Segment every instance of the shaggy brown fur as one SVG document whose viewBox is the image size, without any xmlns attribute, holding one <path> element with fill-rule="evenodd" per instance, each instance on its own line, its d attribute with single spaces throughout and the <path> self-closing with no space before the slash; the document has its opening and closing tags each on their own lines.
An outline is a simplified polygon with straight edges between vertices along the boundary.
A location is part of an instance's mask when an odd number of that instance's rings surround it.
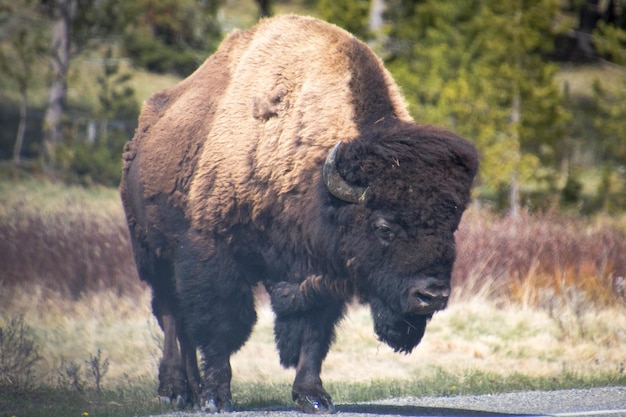
<svg viewBox="0 0 626 417">
<path fill-rule="evenodd" d="M 268 291 L 276 314 L 275 335 L 282 365 L 297 367 L 292 395 L 305 412 L 333 412 L 333 405 L 320 380 L 321 364 L 334 337 L 334 326 L 344 312 L 346 302 L 355 295 L 371 305 L 377 335 L 396 350 L 409 352 L 419 343 L 432 312 L 444 307 L 449 293 L 450 272 L 455 258 L 453 234 L 469 198 L 469 190 L 478 166 L 473 146 L 444 129 L 415 125 L 392 78 L 374 53 L 364 44 L 341 29 L 310 17 L 284 16 L 262 21 L 251 30 L 232 33 L 200 68 L 177 86 L 154 95 L 144 106 L 134 139 L 126 145 L 121 192 L 139 273 L 153 288 L 153 311 L 165 333 L 164 352 L 159 371 L 159 393 L 176 401 L 179 408 L 192 401 L 207 411 L 231 410 L 229 356 L 245 342 L 255 321 L 252 287 L 262 281 Z M 367 190 L 361 200 L 351 202 L 328 189 L 321 176 L 329 151 L 341 141 L 333 167 L 348 184 Z M 196 346 L 204 359 L 202 376 L 197 368 Z"/>
</svg>

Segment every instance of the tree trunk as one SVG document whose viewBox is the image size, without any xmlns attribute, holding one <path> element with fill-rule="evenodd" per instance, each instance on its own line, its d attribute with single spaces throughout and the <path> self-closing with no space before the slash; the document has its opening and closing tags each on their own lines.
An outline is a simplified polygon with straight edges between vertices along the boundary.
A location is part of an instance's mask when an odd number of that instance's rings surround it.
<svg viewBox="0 0 626 417">
<path fill-rule="evenodd" d="M 512 102 L 511 119 L 513 139 L 514 145 L 516 148 L 515 162 L 512 176 L 509 194 L 509 206 L 511 216 L 515 218 L 519 215 L 520 209 L 520 188 L 518 172 L 521 158 L 520 128 L 521 110 L 521 96 L 518 85 L 514 81 L 514 89 Z"/>
<path fill-rule="evenodd" d="M 521 115 L 521 93 L 518 79 L 513 79 L 513 86 L 510 121 L 511 127 L 512 141 L 515 148 L 514 162 L 509 193 L 509 203 L 510 215 L 515 218 L 520 214 L 520 187 L 519 174 L 520 164 L 522 157 L 522 148 L 520 131 Z M 518 5 L 514 20 L 515 29 L 514 36 L 514 46 L 516 51 L 520 51 L 520 33 L 519 28 L 521 23 L 522 15 L 521 3 Z M 514 59 L 515 72 L 520 75 L 522 67 L 521 59 L 518 54 Z"/>
<path fill-rule="evenodd" d="M 67 88 L 67 75 L 69 66 L 70 52 L 69 43 L 70 45 L 69 33 L 71 0 L 56 0 L 53 11 L 54 21 L 52 32 L 51 60 L 53 76 L 49 92 L 48 106 L 44 117 L 43 136 L 43 144 L 44 158 L 47 168 L 51 168 L 55 159 L 55 148 L 62 138 L 62 128 L 63 116 L 66 110 Z"/>
<path fill-rule="evenodd" d="M 379 34 L 383 24 L 384 20 L 384 12 L 386 7 L 385 0 L 372 0 L 370 9 L 368 22 L 368 26 L 370 33 L 375 34 Z"/>
<path fill-rule="evenodd" d="M 259 5 L 259 13 L 261 18 L 268 17 L 272 16 L 271 0 L 256 0 L 258 5 Z"/>
<path fill-rule="evenodd" d="M 21 161 L 20 158 L 22 148 L 25 134 L 26 121 L 27 111 L 27 90 L 25 86 L 22 86 L 21 91 L 20 117 L 17 134 L 15 144 L 13 150 L 13 161 L 16 166 L 20 164 Z"/>
</svg>

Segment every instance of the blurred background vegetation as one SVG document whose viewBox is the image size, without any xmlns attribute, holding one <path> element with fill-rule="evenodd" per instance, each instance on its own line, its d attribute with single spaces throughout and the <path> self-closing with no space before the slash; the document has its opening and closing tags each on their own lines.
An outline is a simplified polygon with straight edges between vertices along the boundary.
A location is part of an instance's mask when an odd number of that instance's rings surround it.
<svg viewBox="0 0 626 417">
<path fill-rule="evenodd" d="M 355 309 L 340 340 L 324 367 L 335 400 L 348 402 L 398 395 L 451 395 L 459 393 L 626 384 L 624 356 L 626 315 L 626 0 L 215 0 L 0 0 L 0 321 L 0 416 L 145 415 L 161 410 L 153 398 L 162 338 L 150 311 L 149 292 L 137 277 L 118 191 L 123 144 L 133 136 L 142 101 L 191 73 L 233 29 L 251 27 L 260 17 L 281 13 L 309 14 L 328 20 L 356 34 L 379 54 L 403 90 L 416 121 L 447 126 L 472 141 L 481 151 L 481 170 L 474 192 L 474 200 L 457 233 L 458 256 L 453 275 L 454 298 L 449 309 L 434 317 L 418 359 L 388 355 L 373 337 L 367 311 Z M 276 391 L 287 394 L 291 376 L 280 369 L 273 346 L 269 306 L 261 301 L 259 330 L 235 362 L 238 404 L 292 404 L 287 396 L 276 399 Z M 367 375 L 365 382 L 346 381 L 346 374 L 355 379 L 355 368 Z"/>
<path fill-rule="evenodd" d="M 3 0 L 0 5 L 0 159 L 8 172 L 32 173 L 73 183 L 117 185 L 120 174 L 120 155 L 124 142 L 132 137 L 141 103 L 155 91 L 171 85 L 194 70 L 213 51 L 228 31 L 253 25 L 260 16 L 292 12 L 314 15 L 346 28 L 370 44 L 383 59 L 402 88 L 417 121 L 445 125 L 476 143 L 482 155 L 481 173 L 475 193 L 476 202 L 502 212 L 516 212 L 523 208 L 539 211 L 563 211 L 586 214 L 601 212 L 622 214 L 626 206 L 626 0 L 466 0 L 448 3 L 435 0 L 146 0 Z"/>
</svg>

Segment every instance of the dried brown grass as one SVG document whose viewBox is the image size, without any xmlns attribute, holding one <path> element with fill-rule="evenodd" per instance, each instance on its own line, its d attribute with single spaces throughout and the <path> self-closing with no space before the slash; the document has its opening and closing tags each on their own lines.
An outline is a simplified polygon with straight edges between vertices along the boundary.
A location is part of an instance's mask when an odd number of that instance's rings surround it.
<svg viewBox="0 0 626 417">
<path fill-rule="evenodd" d="M 10 299 L 10 293 L 15 290 L 26 290 L 33 286 L 77 300 L 84 293 L 109 290 L 121 293 L 137 294 L 143 287 L 137 276 L 132 258 L 128 232 L 117 193 L 111 190 L 103 190 L 100 194 L 87 190 L 50 185 L 42 187 L 39 183 L 30 182 L 10 188 L 4 183 L 0 188 L 0 242 L 0 295 Z"/>
<path fill-rule="evenodd" d="M 567 370 L 584 374 L 603 373 L 623 374 L 626 339 L 626 307 L 623 290 L 623 278 L 626 274 L 626 236 L 619 226 L 609 221 L 522 213 L 518 218 L 504 217 L 478 210 L 468 211 L 457 234 L 458 257 L 453 276 L 454 297 L 447 310 L 435 315 L 422 343 L 411 356 L 398 355 L 376 340 L 367 308 L 354 305 L 338 331 L 338 340 L 324 365 L 325 381 L 414 378 L 440 367 L 453 370 L 477 369 L 496 373 L 519 372 L 534 375 L 550 375 Z M 23 316 L 41 346 L 41 378 L 53 385 L 72 362 L 83 366 L 83 378 L 87 378 L 85 361 L 100 350 L 110 365 L 102 386 L 156 380 L 161 334 L 150 312 L 150 291 L 140 283 L 135 272 L 122 211 L 115 190 L 105 190 L 102 194 L 53 186 L 34 191 L 23 187 L 8 195 L 6 185 L 0 184 L 0 301 L 2 317 Z M 258 300 L 259 322 L 248 344 L 232 358 L 235 380 L 289 383 L 294 373 L 280 368 L 272 334 L 272 314 L 265 300 Z"/>
<path fill-rule="evenodd" d="M 6 305 L 12 316 L 21 316 L 31 329 L 42 360 L 38 366 L 40 380 L 46 385 L 57 386 L 70 366 L 80 366 L 79 378 L 85 386 L 90 383 L 88 360 L 102 350 L 102 359 L 109 360 L 109 369 L 103 380 L 103 385 L 108 388 L 140 381 L 154 381 L 160 355 L 161 332 L 150 311 L 150 293 L 146 288 L 137 294 L 120 296 L 116 291 L 103 290 L 86 293 L 76 300 L 68 299 L 62 295 L 37 286 L 33 286 L 27 290 L 21 289 L 14 292 Z M 0 315 L 0 328 L 3 323 Z"/>
<path fill-rule="evenodd" d="M 497 216 L 485 211 L 470 210 L 466 215 L 457 234 L 457 248 L 458 256 L 453 275 L 453 286 L 457 291 L 456 298 L 463 298 L 480 294 L 514 303 L 536 306 L 541 304 L 543 294 L 551 293 L 558 297 L 573 288 L 582 293 L 587 302 L 601 305 L 616 305 L 625 301 L 623 293 L 617 285 L 626 274 L 626 237 L 619 227 L 607 219 L 595 221 L 547 214 L 537 216 L 523 211 L 518 217 Z"/>
<path fill-rule="evenodd" d="M 626 346 L 626 309 L 617 307 L 589 310 L 584 315 L 585 334 L 571 330 L 565 335 L 561 326 L 547 311 L 512 304 L 504 307 L 491 300 L 474 298 L 452 303 L 446 310 L 434 315 L 422 342 L 411 355 L 400 355 L 376 339 L 369 311 L 365 306 L 353 305 L 338 329 L 337 338 L 324 364 L 323 377 L 327 383 L 364 382 L 375 380 L 412 380 L 429 377 L 440 368 L 453 375 L 466 375 L 473 370 L 506 377 L 516 373 L 535 377 L 557 377 L 566 372 L 582 376 L 605 375 L 624 375 L 626 363 L 623 353 Z M 156 382 L 162 335 L 150 311 L 149 290 L 138 298 L 126 296 L 120 297 L 111 292 L 94 293 L 75 301 L 65 300 L 39 292 L 22 294 L 13 301 L 12 310 L 22 315 L 33 331 L 42 359 L 37 365 L 38 374 L 46 385 L 57 386 L 71 364 L 81 366 L 79 378 L 83 386 L 93 385 L 86 361 L 99 350 L 109 362 L 109 371 L 101 381 L 104 389 Z M 258 304 L 259 318 L 249 341 L 232 358 L 234 383 L 260 383 L 271 385 L 288 385 L 293 381 L 294 371 L 281 368 L 273 338 L 273 313 L 266 302 Z M 576 319 L 570 317 L 564 323 L 576 329 Z M 568 316 L 567 309 L 558 312 Z"/>
</svg>

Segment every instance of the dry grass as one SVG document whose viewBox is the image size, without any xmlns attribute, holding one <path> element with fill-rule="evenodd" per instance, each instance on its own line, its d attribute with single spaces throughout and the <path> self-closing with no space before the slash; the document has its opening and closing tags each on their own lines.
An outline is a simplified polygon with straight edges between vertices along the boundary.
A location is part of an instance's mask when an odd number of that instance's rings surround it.
<svg viewBox="0 0 626 417">
<path fill-rule="evenodd" d="M 456 298 L 463 299 L 475 295 L 480 295 L 532 307 L 542 306 L 547 294 L 560 298 L 569 291 L 578 291 L 586 303 L 602 306 L 619 304 L 625 301 L 624 294 L 616 285 L 621 277 L 626 276 L 626 237 L 617 224 L 607 219 L 592 220 L 551 215 L 532 215 L 523 211 L 517 218 L 496 216 L 484 211 L 470 210 L 465 216 L 457 235 L 457 259 L 453 276 L 453 286 L 456 290 Z"/>
<path fill-rule="evenodd" d="M 581 375 L 623 375 L 626 362 L 623 353 L 626 346 L 626 310 L 619 306 L 586 311 L 584 318 L 587 334 L 580 334 L 572 330 L 566 337 L 558 322 L 546 311 L 512 304 L 502 307 L 496 302 L 477 298 L 454 302 L 448 309 L 435 315 L 422 342 L 411 355 L 396 354 L 390 348 L 376 340 L 369 312 L 365 306 L 353 306 L 339 328 L 337 341 L 324 364 L 323 377 L 328 384 L 346 382 L 355 383 L 376 380 L 412 380 L 431 377 L 440 368 L 460 379 L 469 372 L 478 371 L 507 377 L 519 373 L 534 377 L 557 377 L 566 371 Z M 14 314 L 23 314 L 41 347 L 40 354 L 44 360 L 38 368 L 45 382 L 54 386 L 71 363 L 82 366 L 80 378 L 85 386 L 93 385 L 86 361 L 99 350 L 110 362 L 109 371 L 103 379 L 103 387 L 110 389 L 120 386 L 154 383 L 160 352 L 161 333 L 150 312 L 149 291 L 143 292 L 140 297 L 119 297 L 115 293 L 105 291 L 88 295 L 77 301 L 68 301 L 36 290 L 29 293 L 22 293 L 11 300 L 10 309 Z M 232 359 L 234 382 L 238 384 L 257 383 L 288 386 L 293 381 L 294 371 L 280 368 L 272 332 L 273 314 L 267 304 L 263 302 L 258 306 L 259 320 L 249 341 Z M 565 322 L 576 329 L 576 319 Z"/>
<path fill-rule="evenodd" d="M 112 189 L 86 189 L 78 187 L 68 187 L 35 181 L 20 183 L 0 182 L 0 235 L 4 237 L 0 241 L 0 296 L 8 297 L 16 288 L 27 291 L 33 286 L 41 287 L 43 291 L 51 291 L 72 299 L 77 299 L 86 292 L 102 290 L 114 290 L 120 295 L 124 293 L 135 294 L 144 287 L 138 279 L 132 259 L 128 233 L 117 191 Z"/>
<path fill-rule="evenodd" d="M 600 81 L 607 86 L 611 85 L 614 86 L 618 85 L 624 76 L 623 68 L 616 65 L 606 64 L 604 65 L 564 65 L 557 74 L 556 81 L 564 89 L 566 84 L 571 95 L 578 98 L 588 98 L 593 96 L 593 82 Z"/>
<path fill-rule="evenodd" d="M 376 340 L 367 308 L 353 305 L 338 332 L 338 340 L 325 362 L 323 377 L 328 384 L 340 388 L 345 381 L 366 383 L 373 380 L 408 381 L 431 377 L 444 368 L 459 385 L 473 371 L 505 376 L 517 374 L 550 378 L 568 372 L 578 375 L 605 375 L 624 380 L 626 337 L 626 307 L 623 290 L 626 262 L 626 236 L 613 222 L 522 214 L 517 220 L 480 211 L 468 212 L 457 235 L 459 256 L 454 273 L 454 297 L 448 309 L 435 315 L 420 345 L 411 356 L 398 355 Z M 9 185 L 0 182 L 0 271 L 0 328 L 11 317 L 24 316 L 24 322 L 31 328 L 43 360 L 37 363 L 40 380 L 47 385 L 68 384 L 68 371 L 73 369 L 84 386 L 91 386 L 88 360 L 100 351 L 110 366 L 101 382 L 104 389 L 135 385 L 155 385 L 162 334 L 151 314 L 149 289 L 139 284 L 130 253 L 130 247 L 116 190 L 89 190 L 28 182 Z M 258 301 L 259 320 L 250 341 L 233 357 L 234 383 L 290 386 L 294 371 L 280 368 L 273 340 L 272 327 L 273 315 L 266 302 Z"/>
<path fill-rule="evenodd" d="M 43 360 L 39 367 L 39 374 L 46 385 L 56 385 L 59 378 L 71 364 L 81 365 L 80 380 L 87 385 L 91 384 L 87 361 L 101 349 L 104 359 L 109 359 L 109 369 L 102 384 L 111 388 L 116 386 L 155 380 L 156 371 L 160 354 L 161 332 L 151 313 L 149 291 L 145 290 L 137 296 L 119 296 L 116 291 L 102 290 L 84 295 L 76 301 L 68 300 L 64 297 L 38 286 L 33 286 L 27 291 L 21 290 L 13 293 L 10 300 L 4 299 L 2 301 L 12 315 L 22 316 L 32 330 L 35 339 L 40 347 L 39 353 Z"/>
<path fill-rule="evenodd" d="M 583 374 L 618 374 L 624 371 L 626 360 L 623 353 L 626 346 L 626 312 L 623 307 L 591 312 L 586 316 L 586 325 L 593 330 L 586 336 L 565 339 L 557 323 L 544 311 L 511 306 L 502 308 L 492 301 L 476 299 L 453 303 L 448 309 L 435 315 L 422 342 L 411 355 L 400 355 L 376 340 L 368 308 L 354 305 L 340 327 L 337 340 L 324 364 L 323 377 L 326 382 L 363 382 L 375 379 L 397 379 L 412 380 L 430 375 L 434 370 L 441 368 L 459 376 L 470 370 L 476 370 L 505 376 L 518 373 L 534 376 L 555 376 L 567 371 Z M 246 381 L 291 381 L 294 372 L 282 370 L 278 364 L 278 357 L 272 342 L 272 313 L 266 305 L 260 309 L 259 320 L 252 337 L 245 347 L 232 358 L 235 379 Z"/>
</svg>

